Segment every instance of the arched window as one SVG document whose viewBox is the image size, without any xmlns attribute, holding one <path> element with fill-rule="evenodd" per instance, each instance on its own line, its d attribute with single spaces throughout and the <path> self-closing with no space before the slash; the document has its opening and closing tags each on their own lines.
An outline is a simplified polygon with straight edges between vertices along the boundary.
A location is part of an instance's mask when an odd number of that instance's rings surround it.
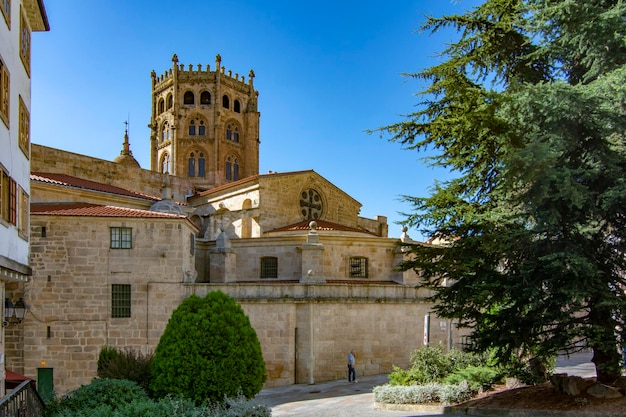
<svg viewBox="0 0 626 417">
<path fill-rule="evenodd" d="M 228 140 L 232 140 L 232 135 L 233 131 L 232 130 L 232 126 L 231 124 L 227 124 L 226 133 L 226 139 Z"/>
<path fill-rule="evenodd" d="M 194 177 L 195 175 L 195 154 L 192 152 L 189 157 L 188 162 L 188 177 Z"/>
<path fill-rule="evenodd" d="M 202 91 L 200 97 L 200 104 L 203 105 L 210 105 L 211 103 L 211 94 L 207 91 Z"/>
<path fill-rule="evenodd" d="M 161 140 L 164 142 L 170 139 L 170 129 L 169 124 L 167 121 L 163 123 L 161 134 Z"/>
<path fill-rule="evenodd" d="M 165 108 L 165 102 L 163 98 L 160 98 L 158 102 L 158 114 L 160 114 L 164 112 Z"/>
<path fill-rule="evenodd" d="M 195 121 L 193 120 L 190 121 L 189 130 L 189 135 L 191 136 L 195 136 L 196 134 L 196 130 Z"/>
<path fill-rule="evenodd" d="M 241 112 L 241 108 L 240 101 L 236 99 L 235 101 L 234 99 L 234 109 L 233 107 L 234 112 L 239 113 Z"/>
<path fill-rule="evenodd" d="M 198 165 L 198 177 L 205 177 L 205 170 L 206 160 L 203 153 L 202 152 L 199 154 Z"/>
<path fill-rule="evenodd" d="M 193 105 L 194 103 L 194 96 L 193 92 L 189 91 L 186 91 L 184 95 L 184 99 L 183 101 L 185 105 Z"/>
<path fill-rule="evenodd" d="M 201 136 L 204 136 L 206 134 L 205 131 L 205 126 L 204 121 L 200 121 L 198 129 L 199 130 L 198 134 Z"/>
<path fill-rule="evenodd" d="M 228 109 L 230 107 L 228 95 L 224 95 L 222 99 L 222 105 L 223 107 Z"/>
<path fill-rule="evenodd" d="M 173 97 L 171 93 L 167 95 L 167 109 L 171 109 L 173 106 Z"/>
<path fill-rule="evenodd" d="M 226 139 L 235 142 L 239 143 L 239 128 L 234 123 L 230 123 L 226 125 Z"/>
<path fill-rule="evenodd" d="M 231 181 L 237 181 L 239 178 L 239 168 L 238 159 L 233 156 L 229 156 L 226 160 L 225 171 L 226 176 L 226 180 Z"/>
<path fill-rule="evenodd" d="M 165 153 L 164 153 L 162 157 L 161 164 L 161 173 L 169 173 L 169 154 Z"/>
</svg>

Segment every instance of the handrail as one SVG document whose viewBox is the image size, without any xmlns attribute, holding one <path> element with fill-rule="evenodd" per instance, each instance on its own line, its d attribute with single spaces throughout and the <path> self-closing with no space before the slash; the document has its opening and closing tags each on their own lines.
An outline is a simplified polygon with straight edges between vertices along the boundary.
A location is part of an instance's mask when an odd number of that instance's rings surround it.
<svg viewBox="0 0 626 417">
<path fill-rule="evenodd" d="M 7 395 L 0 400 L 0 417 L 42 417 L 46 406 L 43 400 L 37 391 L 35 386 L 35 382 L 31 380 L 27 380 L 22 382 L 19 386 L 15 388 Z"/>
</svg>

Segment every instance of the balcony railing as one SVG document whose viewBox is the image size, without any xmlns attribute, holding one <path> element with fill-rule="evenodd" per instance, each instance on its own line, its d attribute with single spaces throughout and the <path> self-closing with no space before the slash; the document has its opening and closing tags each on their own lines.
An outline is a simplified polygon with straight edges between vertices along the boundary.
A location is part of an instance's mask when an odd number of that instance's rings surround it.
<svg viewBox="0 0 626 417">
<path fill-rule="evenodd" d="M 28 380 L 23 382 L 6 396 L 0 400 L 0 417 L 42 417 L 45 408 L 45 404 L 36 389 L 34 381 Z"/>
</svg>

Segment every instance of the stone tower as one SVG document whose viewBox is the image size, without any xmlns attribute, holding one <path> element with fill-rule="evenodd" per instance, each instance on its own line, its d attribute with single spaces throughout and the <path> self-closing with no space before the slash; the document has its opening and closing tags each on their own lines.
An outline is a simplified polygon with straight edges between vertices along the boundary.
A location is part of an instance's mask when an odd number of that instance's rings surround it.
<svg viewBox="0 0 626 417">
<path fill-rule="evenodd" d="M 247 84 L 244 77 L 222 68 L 220 54 L 216 56 L 214 72 L 208 64 L 204 70 L 200 64 L 195 70 L 191 64 L 185 69 L 184 64 L 179 64 L 175 53 L 172 58 L 172 67 L 159 77 L 152 70 L 152 103 L 151 124 L 151 170 L 187 178 L 193 186 L 192 193 L 200 192 L 259 173 L 259 130 L 258 93 L 253 86 L 254 72 L 250 70 Z"/>
</svg>

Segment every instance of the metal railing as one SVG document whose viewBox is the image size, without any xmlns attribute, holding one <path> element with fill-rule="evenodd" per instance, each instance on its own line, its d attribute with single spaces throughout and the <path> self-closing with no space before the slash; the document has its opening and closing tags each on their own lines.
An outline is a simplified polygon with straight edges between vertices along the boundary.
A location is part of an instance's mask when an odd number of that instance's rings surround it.
<svg viewBox="0 0 626 417">
<path fill-rule="evenodd" d="M 35 382 L 31 380 L 26 380 L 0 400 L 0 417 L 42 417 L 45 407 L 45 403 L 37 391 L 35 386 Z"/>
</svg>

